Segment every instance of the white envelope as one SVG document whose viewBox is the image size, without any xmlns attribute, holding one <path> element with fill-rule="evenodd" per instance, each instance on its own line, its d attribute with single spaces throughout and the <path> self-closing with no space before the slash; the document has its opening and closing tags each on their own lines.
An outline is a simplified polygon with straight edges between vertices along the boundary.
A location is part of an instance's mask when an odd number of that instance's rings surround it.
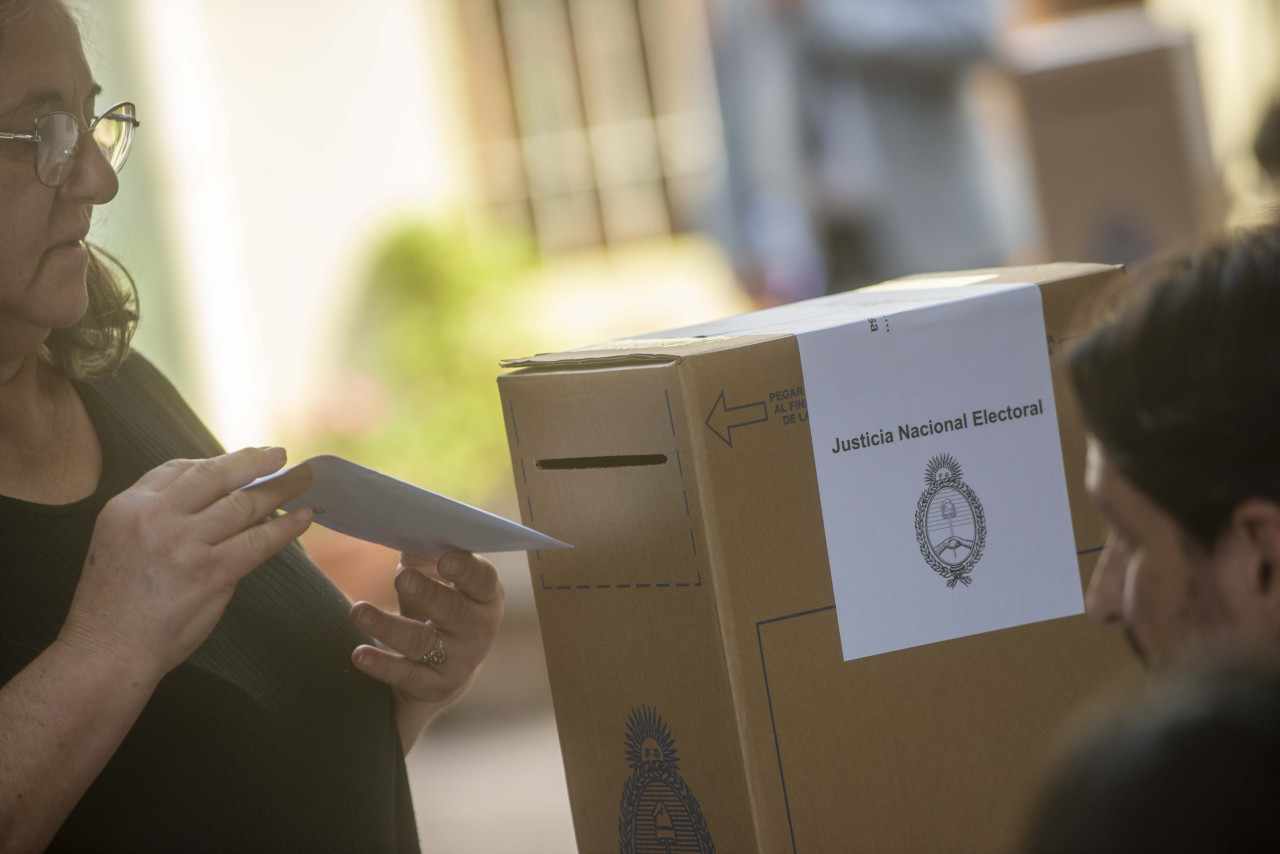
<svg viewBox="0 0 1280 854">
<path fill-rule="evenodd" d="M 297 464 L 311 467 L 315 483 L 299 497 L 283 506 L 287 510 L 306 506 L 313 509 L 315 522 L 338 532 L 424 558 L 435 559 L 448 551 L 493 552 L 564 548 L 572 546 L 504 518 L 331 455 L 321 455 Z M 252 485 L 267 482 L 283 475 L 287 469 L 256 481 Z"/>
</svg>

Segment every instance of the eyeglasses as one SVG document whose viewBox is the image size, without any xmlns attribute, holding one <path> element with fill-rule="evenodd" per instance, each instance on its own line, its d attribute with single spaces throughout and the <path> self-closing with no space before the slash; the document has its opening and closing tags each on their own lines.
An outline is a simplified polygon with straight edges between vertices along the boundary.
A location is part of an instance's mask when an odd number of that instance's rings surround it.
<svg viewBox="0 0 1280 854">
<path fill-rule="evenodd" d="M 35 118 L 35 134 L 19 134 L 0 132 L 0 138 L 35 142 L 35 166 L 36 174 L 41 183 L 52 188 L 60 187 L 72 173 L 82 134 L 91 134 L 105 158 L 115 171 L 119 172 L 127 159 L 135 128 L 140 125 L 134 104 L 127 102 L 121 102 L 109 108 L 93 120 L 86 129 L 81 129 L 77 118 L 70 113 L 61 111 L 49 113 Z"/>
</svg>

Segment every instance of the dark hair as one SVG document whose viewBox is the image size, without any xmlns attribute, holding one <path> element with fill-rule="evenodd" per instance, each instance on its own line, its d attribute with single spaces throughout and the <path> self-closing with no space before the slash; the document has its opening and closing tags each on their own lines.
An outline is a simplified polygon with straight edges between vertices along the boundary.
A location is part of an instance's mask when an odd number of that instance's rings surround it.
<svg viewBox="0 0 1280 854">
<path fill-rule="evenodd" d="M 1030 819 L 1021 854 L 1127 854 L 1150 851 L 1164 854 L 1280 851 L 1280 824 L 1273 816 L 1280 799 L 1280 672 L 1274 661 L 1237 660 L 1216 662 L 1161 685 L 1152 699 L 1097 726 L 1055 766 Z"/>
<path fill-rule="evenodd" d="M 41 356 L 66 377 L 74 378 L 111 376 L 127 358 L 139 317 L 136 285 L 132 277 L 115 256 L 91 244 L 86 278 L 88 295 L 88 308 L 78 322 L 67 329 L 54 329 L 40 351 Z M 109 267 L 108 263 L 114 266 L 119 275 Z"/>
<path fill-rule="evenodd" d="M 1280 224 L 1273 218 L 1269 223 L 1230 233 L 1203 247 L 1160 262 L 1140 277 L 1140 294 L 1118 316 L 1084 341 L 1070 356 L 1070 370 L 1087 429 L 1101 442 L 1108 458 L 1120 473 L 1172 516 L 1200 547 L 1210 549 L 1226 527 L 1235 508 L 1251 496 L 1280 501 Z"/>
<path fill-rule="evenodd" d="M 106 376 L 114 373 L 127 357 L 131 340 L 139 318 L 136 284 L 119 260 L 100 248 L 91 245 L 86 276 L 88 307 L 83 316 L 70 328 L 53 330 L 39 352 L 41 358 L 67 377 Z M 30 13 L 38 0 L 0 0 L 0 50 L 3 50 L 6 32 L 10 26 Z M 43 0 L 55 4 L 75 27 L 74 19 L 61 0 Z M 119 277 L 112 269 L 119 270 Z"/>
</svg>

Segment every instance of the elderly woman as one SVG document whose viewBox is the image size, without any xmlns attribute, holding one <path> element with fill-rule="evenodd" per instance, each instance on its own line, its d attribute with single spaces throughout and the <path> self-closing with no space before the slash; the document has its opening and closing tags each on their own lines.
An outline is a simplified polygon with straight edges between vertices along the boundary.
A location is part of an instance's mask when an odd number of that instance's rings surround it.
<svg viewBox="0 0 1280 854">
<path fill-rule="evenodd" d="M 450 553 L 436 562 L 404 556 L 396 578 L 400 616 L 346 601 L 293 543 L 311 521 L 310 511 L 274 512 L 308 486 L 306 469 L 248 491 L 239 488 L 284 466 L 284 450 L 256 447 L 226 454 L 160 373 L 127 346 L 136 317 L 131 297 L 84 241 L 93 207 L 111 200 L 137 123 L 131 103 L 101 109 L 76 26 L 60 0 L 0 0 L 0 685 L 0 851 L 417 851 L 418 845 L 403 757 L 428 721 L 463 691 L 498 630 L 504 591 L 492 565 L 467 553 Z"/>
</svg>

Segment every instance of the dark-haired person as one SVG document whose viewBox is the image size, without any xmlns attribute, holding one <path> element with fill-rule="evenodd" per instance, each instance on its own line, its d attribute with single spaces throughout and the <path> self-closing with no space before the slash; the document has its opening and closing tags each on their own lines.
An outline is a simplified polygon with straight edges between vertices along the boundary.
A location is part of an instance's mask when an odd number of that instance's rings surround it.
<svg viewBox="0 0 1280 854">
<path fill-rule="evenodd" d="M 1122 626 L 1143 662 L 1155 667 L 1216 647 L 1280 650 L 1280 225 L 1274 221 L 1236 232 L 1157 267 L 1136 300 L 1073 352 L 1070 367 L 1089 437 L 1086 477 L 1088 487 L 1111 527 L 1110 540 L 1099 559 L 1087 594 L 1087 611 L 1102 623 Z"/>
<path fill-rule="evenodd" d="M 1230 659 L 1200 664 L 1163 682 L 1146 700 L 1093 726 L 1058 762 L 1024 834 L 1020 854 L 1133 854 L 1150 851 L 1165 854 L 1268 854 L 1280 850 L 1280 823 L 1274 819 L 1280 798 L 1280 668 L 1273 659 Z"/>
<path fill-rule="evenodd" d="M 127 346 L 136 317 L 132 298 L 85 243 L 92 208 L 111 200 L 137 121 L 130 103 L 102 109 L 74 22 L 60 0 L 0 0 L 0 851 L 417 851 L 418 841 L 402 756 L 431 717 L 459 696 L 490 646 L 501 617 L 503 588 L 491 563 L 457 551 L 434 562 L 404 556 L 396 582 L 402 616 L 346 601 L 293 542 L 310 523 L 310 511 L 273 512 L 307 487 L 306 470 L 254 490 L 234 491 L 285 464 L 283 450 L 250 448 L 227 454 L 158 372 Z"/>
<path fill-rule="evenodd" d="M 1145 274 L 1137 297 L 1071 354 L 1071 373 L 1088 432 L 1087 485 L 1112 529 L 1087 591 L 1087 611 L 1100 623 L 1121 626 L 1145 665 L 1161 673 L 1152 698 L 1090 733 L 1052 770 L 1021 847 L 1022 854 L 1106 854 L 1141 851 L 1211 853 L 1280 851 L 1280 825 L 1273 816 L 1280 796 L 1280 222 L 1274 219 L 1164 261 Z"/>
</svg>

